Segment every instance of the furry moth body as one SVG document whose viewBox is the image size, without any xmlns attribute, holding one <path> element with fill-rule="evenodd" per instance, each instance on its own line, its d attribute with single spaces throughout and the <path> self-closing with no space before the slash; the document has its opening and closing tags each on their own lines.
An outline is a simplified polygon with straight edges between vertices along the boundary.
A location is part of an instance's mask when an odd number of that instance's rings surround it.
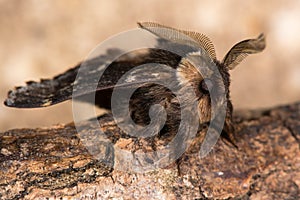
<svg viewBox="0 0 300 200">
<path fill-rule="evenodd" d="M 147 63 L 159 63 L 168 65 L 176 69 L 177 80 L 179 85 L 188 82 L 191 84 L 197 97 L 197 105 L 200 116 L 200 124 L 209 122 L 211 110 L 211 106 L 209 88 L 218 87 L 217 84 L 204 79 L 196 69 L 186 58 L 164 50 L 156 49 L 150 49 L 142 53 L 138 53 L 130 56 L 126 55 L 111 63 L 101 78 L 96 90 L 95 102 L 98 106 L 109 109 L 111 105 L 110 100 L 113 89 L 120 86 L 116 85 L 119 78 L 127 71 L 137 66 Z M 171 37 L 159 29 L 168 28 L 190 37 L 194 41 L 194 45 L 204 50 L 218 68 L 223 80 L 224 87 L 225 86 L 227 106 L 226 117 L 223 131 L 225 136 L 232 142 L 234 142 L 234 129 L 232 121 L 232 107 L 229 90 L 230 80 L 229 70 L 234 69 L 247 55 L 261 52 L 265 47 L 265 39 L 263 33 L 254 39 L 243 40 L 232 47 L 221 62 L 217 60 L 213 44 L 205 35 L 195 32 L 180 30 L 168 27 L 155 23 L 145 22 L 147 23 L 138 23 L 139 27 L 156 35 L 164 41 L 180 45 L 184 45 L 185 41 L 180 38 Z M 23 108 L 42 107 L 49 106 L 72 98 L 73 91 L 76 85 L 76 78 L 80 64 L 62 74 L 57 76 L 52 79 L 44 79 L 39 82 L 29 81 L 26 86 L 18 87 L 14 90 L 8 92 L 8 97 L 4 103 L 6 106 Z M 172 91 L 160 85 L 148 83 L 144 83 L 137 83 L 139 88 L 133 94 L 130 101 L 130 110 L 132 119 L 137 123 L 143 125 L 148 124 L 150 119 L 148 114 L 151 105 L 156 104 L 160 104 L 166 109 L 167 115 L 167 121 L 164 127 L 161 131 L 161 136 L 171 132 L 177 128 L 178 120 L 180 120 L 180 106 L 176 97 Z M 105 59 L 111 56 L 118 50 L 114 49 L 107 52 L 107 55 L 103 55 L 85 62 L 85 66 L 86 78 L 94 79 L 97 74 L 97 67 L 101 64 L 105 63 Z M 88 83 L 77 88 L 76 91 L 77 98 L 83 101 L 88 101 L 86 97 L 94 91 L 90 88 L 89 81 L 85 81 Z"/>
</svg>

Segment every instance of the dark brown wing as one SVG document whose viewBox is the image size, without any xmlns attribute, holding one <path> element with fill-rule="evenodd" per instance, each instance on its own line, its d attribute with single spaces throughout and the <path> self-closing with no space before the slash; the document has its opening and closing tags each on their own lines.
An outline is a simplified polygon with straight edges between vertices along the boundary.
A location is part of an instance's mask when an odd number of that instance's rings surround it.
<svg viewBox="0 0 300 200">
<path fill-rule="evenodd" d="M 131 52 L 130 56 L 124 55 L 109 65 L 103 73 L 99 81 L 100 76 L 99 69 L 106 65 L 107 61 L 110 60 L 113 55 L 120 52 L 115 49 L 107 52 L 107 55 L 103 55 L 79 64 L 73 68 L 51 79 L 44 79 L 39 82 L 29 81 L 26 86 L 16 87 L 15 90 L 9 91 L 8 96 L 4 103 L 5 105 L 10 107 L 27 108 L 44 107 L 56 104 L 72 98 L 72 96 L 80 100 L 90 102 L 89 95 L 94 92 L 97 91 L 95 95 L 96 99 L 96 104 L 101 107 L 108 108 L 110 107 L 110 99 L 113 87 L 124 87 L 124 88 L 143 84 L 151 81 L 151 74 L 141 75 L 136 82 L 126 82 L 121 85 L 116 85 L 120 78 L 128 71 L 137 66 L 147 63 L 159 63 L 168 65 L 172 67 L 176 67 L 181 58 L 177 55 L 166 51 L 153 49 L 146 52 L 143 50 L 140 51 L 144 53 L 135 52 Z M 79 71 L 81 77 L 77 77 Z"/>
</svg>

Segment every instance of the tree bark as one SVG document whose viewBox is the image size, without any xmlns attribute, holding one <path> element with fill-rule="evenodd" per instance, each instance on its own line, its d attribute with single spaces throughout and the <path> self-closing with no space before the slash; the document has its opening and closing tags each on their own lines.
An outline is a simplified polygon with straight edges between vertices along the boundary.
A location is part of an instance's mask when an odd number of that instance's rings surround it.
<svg viewBox="0 0 300 200">
<path fill-rule="evenodd" d="M 300 102 L 291 105 L 274 108 L 268 110 L 248 111 L 238 111 L 234 118 L 236 130 L 237 149 L 221 138 L 205 158 L 199 158 L 199 150 L 204 134 L 198 134 L 189 148 L 178 161 L 166 167 L 143 173 L 126 172 L 126 170 L 117 170 L 127 166 L 116 162 L 115 147 L 129 146 L 135 143 L 132 139 L 122 133 L 109 114 L 98 118 L 99 123 L 106 136 L 105 140 L 97 135 L 97 128 L 89 121 L 83 122 L 77 130 L 73 123 L 65 125 L 59 125 L 48 128 L 10 130 L 0 134 L 0 199 L 53 199 L 57 198 L 84 199 L 237 199 L 300 199 Z M 97 143 L 97 149 L 92 148 Z M 114 167 L 119 164 L 119 168 Z"/>
</svg>

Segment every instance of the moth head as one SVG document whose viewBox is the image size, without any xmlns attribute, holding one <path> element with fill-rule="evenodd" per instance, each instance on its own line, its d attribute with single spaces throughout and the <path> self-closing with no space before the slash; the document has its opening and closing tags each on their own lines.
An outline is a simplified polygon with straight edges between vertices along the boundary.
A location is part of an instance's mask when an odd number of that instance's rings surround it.
<svg viewBox="0 0 300 200">
<path fill-rule="evenodd" d="M 195 52 L 191 53 L 186 57 L 182 59 L 177 69 L 178 73 L 177 74 L 179 78 L 181 83 L 188 82 L 194 87 L 198 100 L 198 108 L 200 120 L 201 124 L 202 123 L 210 121 L 211 117 L 211 98 L 216 98 L 217 104 L 227 103 L 227 114 L 231 119 L 232 113 L 232 107 L 230 99 L 230 75 L 229 70 L 233 69 L 250 54 L 261 52 L 265 47 L 265 38 L 263 34 L 260 34 L 257 38 L 244 40 L 238 43 L 231 48 L 225 56 L 221 62 L 216 59 L 215 54 L 213 49 L 207 49 L 207 46 L 203 47 L 204 51 L 198 55 L 202 60 L 206 60 L 199 63 L 199 65 L 189 62 L 190 55 L 196 56 L 197 54 Z M 225 99 L 220 96 L 225 89 Z M 210 41 L 201 41 L 206 44 L 211 43 Z"/>
<path fill-rule="evenodd" d="M 189 52 L 186 56 L 182 57 L 177 69 L 177 77 L 181 85 L 188 83 L 194 88 L 198 101 L 198 110 L 200 118 L 200 122 L 206 122 L 210 120 L 211 112 L 211 94 L 217 94 L 223 86 L 225 90 L 225 102 L 219 102 L 228 104 L 227 113 L 227 117 L 231 118 L 232 112 L 232 106 L 229 97 L 230 75 L 229 70 L 233 69 L 250 54 L 261 52 L 266 47 L 264 34 L 260 34 L 257 38 L 244 40 L 236 44 L 230 49 L 221 62 L 217 60 L 214 46 L 210 39 L 203 34 L 191 31 L 180 30 L 151 22 L 146 22 L 144 23 L 137 23 L 140 27 L 156 35 L 161 38 L 180 44 L 192 45 L 199 48 L 199 52 Z M 189 58 L 199 56 L 203 62 L 197 63 L 191 63 Z M 210 70 L 205 68 L 214 65 L 217 70 Z M 170 35 L 166 29 L 175 32 L 175 34 Z M 198 71 L 199 68 L 203 67 L 202 73 Z M 216 78 L 217 74 L 221 75 L 221 78 Z M 199 66 L 204 63 L 207 66 Z M 186 37 L 180 37 L 184 34 Z"/>
</svg>

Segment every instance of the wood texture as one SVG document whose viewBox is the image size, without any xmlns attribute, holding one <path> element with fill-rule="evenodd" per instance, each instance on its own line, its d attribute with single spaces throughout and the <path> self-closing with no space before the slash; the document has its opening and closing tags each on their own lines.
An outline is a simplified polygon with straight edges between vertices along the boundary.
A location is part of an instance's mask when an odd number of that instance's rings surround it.
<svg viewBox="0 0 300 200">
<path fill-rule="evenodd" d="M 111 145 L 104 140 L 99 144 L 103 146 L 98 154 L 103 156 L 103 160 L 94 158 L 87 149 L 85 139 L 102 140 L 96 137 L 96 128 L 89 121 L 83 122 L 79 131 L 75 129 L 74 124 L 60 125 L 42 129 L 22 129 L 10 130 L 0 134 L 0 199 L 45 199 L 49 198 L 94 199 L 232 199 L 300 199 L 300 102 L 291 105 L 274 108 L 269 110 L 249 111 L 237 111 L 235 118 L 237 132 L 236 134 L 238 149 L 231 146 L 220 139 L 210 154 L 201 160 L 198 156 L 199 147 L 205 134 L 199 133 L 190 147 L 177 163 L 172 164 L 166 168 L 144 173 L 129 173 L 124 171 L 114 170 L 115 162 L 113 146 L 133 143 L 132 139 L 125 136 L 118 128 L 109 115 L 100 117 L 99 122 L 107 137 L 115 145 Z M 82 133 L 87 136 L 82 138 Z"/>
</svg>

